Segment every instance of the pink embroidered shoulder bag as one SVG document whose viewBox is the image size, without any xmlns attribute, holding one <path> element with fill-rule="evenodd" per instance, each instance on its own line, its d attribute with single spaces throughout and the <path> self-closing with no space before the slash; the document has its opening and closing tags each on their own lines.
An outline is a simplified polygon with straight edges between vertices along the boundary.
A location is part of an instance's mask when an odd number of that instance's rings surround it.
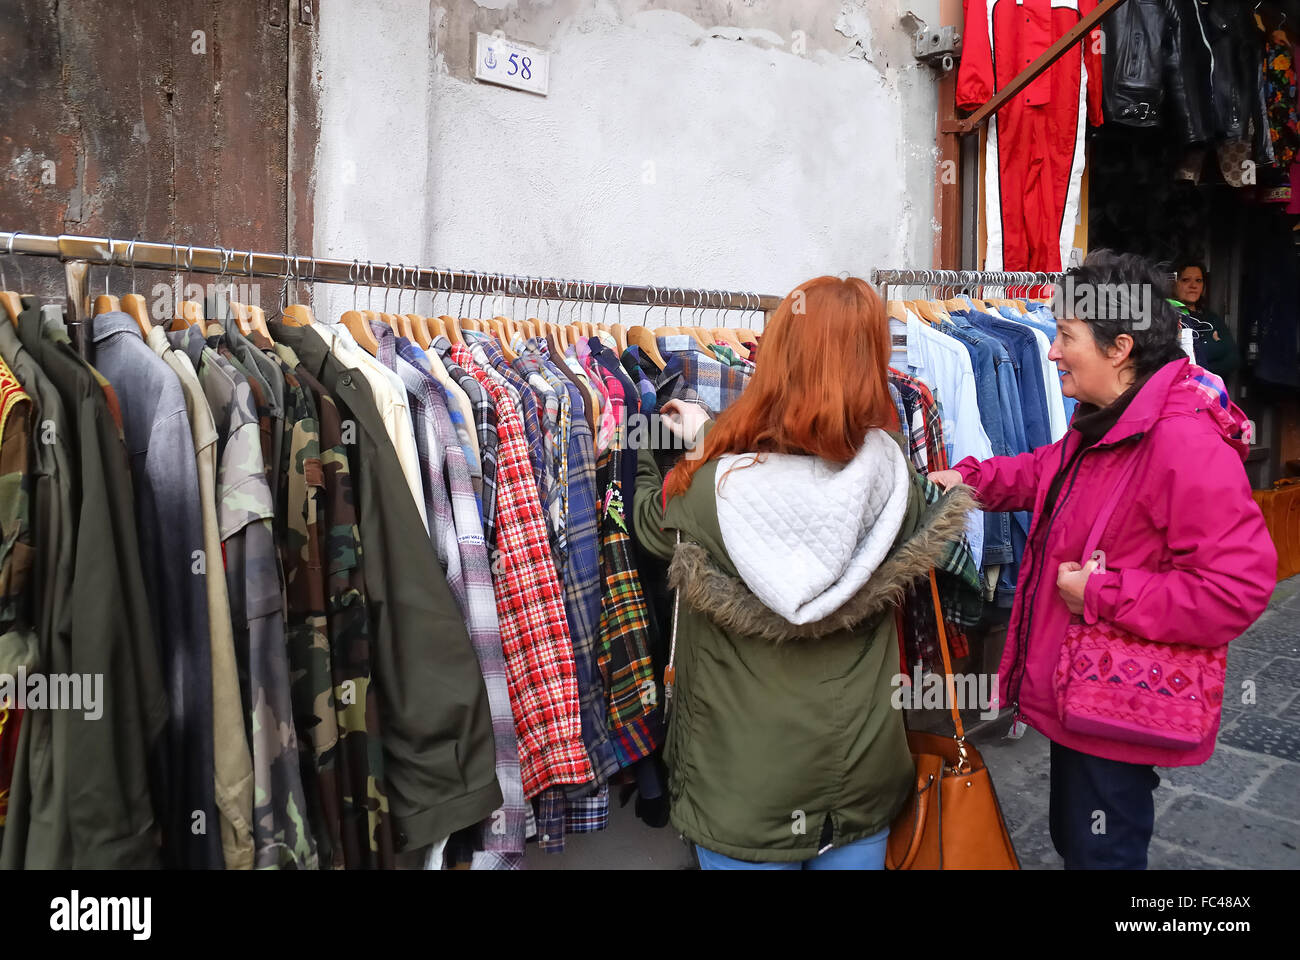
<svg viewBox="0 0 1300 960">
<path fill-rule="evenodd" d="M 1087 623 L 1076 614 L 1067 628 L 1054 680 L 1060 719 L 1067 730 L 1084 735 L 1168 749 L 1192 749 L 1204 741 L 1219 726 L 1226 671 L 1226 645 L 1212 649 L 1189 644 L 1146 641 L 1112 622 Z M 1086 542 L 1082 563 L 1097 559 L 1101 573 L 1105 570 L 1105 553 L 1095 549 L 1124 492 L 1139 457 L 1133 455 L 1121 473 L 1119 482 L 1099 513 Z"/>
</svg>

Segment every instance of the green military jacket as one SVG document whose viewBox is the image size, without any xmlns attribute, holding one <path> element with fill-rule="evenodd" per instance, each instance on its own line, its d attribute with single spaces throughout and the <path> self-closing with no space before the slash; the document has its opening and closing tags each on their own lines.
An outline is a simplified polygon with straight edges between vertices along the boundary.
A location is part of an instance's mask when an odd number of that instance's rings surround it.
<svg viewBox="0 0 1300 960">
<path fill-rule="evenodd" d="M 641 449 L 633 517 L 642 546 L 671 563 L 668 583 L 679 591 L 675 653 L 676 683 L 664 753 L 670 772 L 671 821 L 685 838 L 708 849 L 748 861 L 799 861 L 886 830 L 912 790 L 913 770 L 902 714 L 890 701 L 900 661 L 894 607 L 904 587 L 922 577 L 963 529 L 972 503 L 964 487 L 927 508 L 918 476 L 902 457 L 892 458 L 876 439 L 879 470 L 869 464 L 860 484 L 842 468 L 807 456 L 783 461 L 817 479 L 803 489 L 763 477 L 767 465 L 734 470 L 726 479 L 727 499 L 717 491 L 721 460 L 700 467 L 687 491 L 663 505 L 663 477 L 650 450 Z M 782 606 L 824 567 L 824 582 L 801 598 L 826 609 L 793 622 L 767 604 Z M 764 500 L 783 488 L 798 491 L 806 501 L 791 512 L 769 512 Z M 825 517 L 831 520 L 824 537 L 811 533 Z M 768 552 L 767 569 L 750 554 Z M 888 498 L 860 491 L 890 488 Z"/>
</svg>

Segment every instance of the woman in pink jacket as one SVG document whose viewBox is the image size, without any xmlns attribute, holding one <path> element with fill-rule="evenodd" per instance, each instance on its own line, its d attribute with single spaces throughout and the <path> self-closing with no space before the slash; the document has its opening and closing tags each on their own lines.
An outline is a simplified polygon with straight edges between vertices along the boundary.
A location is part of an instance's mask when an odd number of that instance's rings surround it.
<svg viewBox="0 0 1300 960">
<path fill-rule="evenodd" d="M 1252 428 L 1217 377 L 1191 363 L 1178 346 L 1179 316 L 1164 297 L 1162 277 L 1141 257 L 1097 250 L 1073 274 L 1077 311 L 1066 303 L 1049 356 L 1061 370 L 1063 391 L 1081 402 L 1063 439 L 1020 456 L 962 460 L 954 469 L 930 476 L 942 486 L 969 483 L 986 510 L 1034 512 L 999 672 L 1001 701 L 1012 705 L 1014 722 L 1031 725 L 1051 740 L 1050 820 L 1052 840 L 1068 868 L 1145 869 L 1154 823 L 1155 766 L 1197 766 L 1212 756 L 1218 721 L 1202 742 L 1188 749 L 1153 747 L 1072 732 L 1061 722 L 1053 676 L 1072 615 L 1116 625 L 1146 640 L 1220 648 L 1239 635 L 1264 612 L 1276 581 L 1276 554 L 1243 468 Z M 1131 478 L 1100 538 L 1105 568 L 1079 562 L 1095 520 L 1125 473 Z M 1080 296 L 1119 288 L 1140 294 L 1118 298 L 1119 311 L 1102 310 L 1106 296 Z"/>
</svg>

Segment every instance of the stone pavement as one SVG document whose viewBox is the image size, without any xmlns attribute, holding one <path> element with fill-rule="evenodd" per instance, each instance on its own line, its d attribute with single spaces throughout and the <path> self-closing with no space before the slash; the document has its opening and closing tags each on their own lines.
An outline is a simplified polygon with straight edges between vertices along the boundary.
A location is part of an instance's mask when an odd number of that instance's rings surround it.
<svg viewBox="0 0 1300 960">
<path fill-rule="evenodd" d="M 1264 616 L 1229 646 L 1227 690 L 1223 707 L 1223 721 L 1214 755 L 1203 766 L 1157 770 L 1162 781 L 1156 792 L 1156 820 L 1149 861 L 1150 869 L 1294 869 L 1300 867 L 1300 579 L 1299 575 L 1279 584 Z M 1061 869 L 1062 861 L 1053 849 L 1048 830 L 1049 741 L 1032 729 L 1018 742 L 1002 739 L 1010 718 L 1002 717 L 971 733 L 988 765 L 1024 869 Z"/>
</svg>

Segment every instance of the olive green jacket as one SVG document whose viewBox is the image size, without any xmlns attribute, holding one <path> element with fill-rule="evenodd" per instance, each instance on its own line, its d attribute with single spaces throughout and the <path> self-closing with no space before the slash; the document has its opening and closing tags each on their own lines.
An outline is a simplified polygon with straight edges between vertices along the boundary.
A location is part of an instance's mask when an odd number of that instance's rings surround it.
<svg viewBox="0 0 1300 960">
<path fill-rule="evenodd" d="M 967 487 L 958 487 L 927 508 L 915 471 L 888 456 L 880 484 L 896 487 L 888 524 L 881 520 L 874 568 L 864 583 L 836 584 L 832 573 L 824 593 L 836 597 L 833 613 L 794 624 L 760 601 L 739 571 L 719 520 L 718 460 L 699 468 L 686 492 L 662 505 L 663 478 L 650 450 L 640 451 L 633 520 L 642 545 L 661 558 L 672 559 L 668 582 L 680 591 L 675 661 L 676 677 L 666 748 L 673 824 L 685 838 L 708 849 L 749 861 L 798 861 L 875 834 L 888 827 L 908 796 L 914 774 L 902 713 L 891 705 L 892 679 L 900 672 L 895 606 L 905 587 L 927 573 L 949 541 L 961 535 L 973 504 Z M 856 498 L 833 502 L 846 528 L 869 532 L 871 509 L 854 518 Z M 798 554 L 813 558 L 823 543 L 790 542 L 791 580 L 799 579 Z M 769 598 L 782 590 L 779 576 L 755 588 Z M 809 489 L 809 507 L 825 510 L 825 491 Z M 816 467 L 833 479 L 839 467 Z M 752 563 L 741 562 L 757 582 Z M 733 502 L 728 523 L 737 524 Z"/>
</svg>

